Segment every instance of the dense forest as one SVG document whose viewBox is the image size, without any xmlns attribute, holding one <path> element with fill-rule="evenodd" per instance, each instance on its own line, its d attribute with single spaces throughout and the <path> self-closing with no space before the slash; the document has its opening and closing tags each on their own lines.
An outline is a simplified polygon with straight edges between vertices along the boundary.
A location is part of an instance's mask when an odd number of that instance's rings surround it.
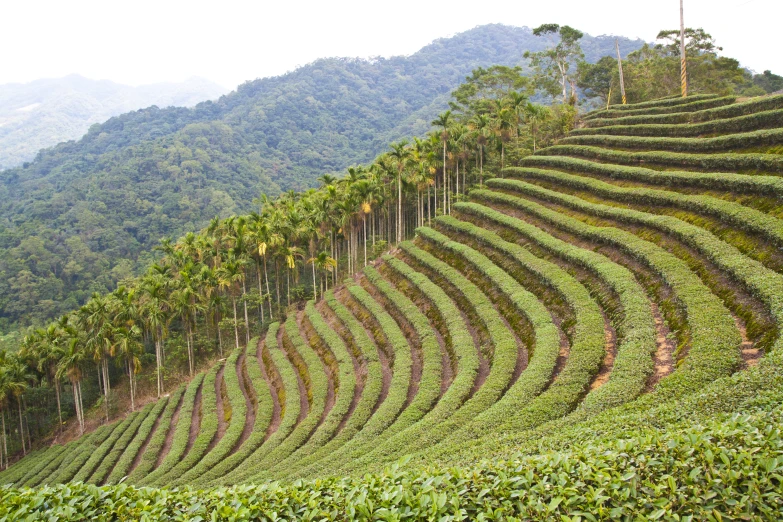
<svg viewBox="0 0 783 522">
<path fill-rule="evenodd" d="M 258 209 L 252 202 L 263 193 L 273 197 L 286 190 L 302 190 L 316 185 L 318 176 L 370 161 L 393 140 L 426 132 L 432 119 L 447 106 L 450 92 L 476 67 L 522 64 L 524 51 L 543 51 L 552 39 L 535 36 L 530 29 L 491 24 L 436 41 L 410 56 L 371 60 L 330 58 L 320 60 L 279 77 L 250 81 L 215 102 L 205 102 L 192 109 L 154 107 L 118 116 L 92 128 L 82 139 L 42 151 L 33 163 L 0 173 L 0 332 L 52 318 L 84 303 L 92 293 L 112 290 L 118 282 L 148 266 L 151 250 L 162 236 L 175 236 L 204 227 L 213 216 L 224 216 Z M 614 47 L 614 38 L 586 36 L 581 40 L 586 59 L 596 61 Z M 644 42 L 620 39 L 623 54 L 639 48 Z"/>
</svg>

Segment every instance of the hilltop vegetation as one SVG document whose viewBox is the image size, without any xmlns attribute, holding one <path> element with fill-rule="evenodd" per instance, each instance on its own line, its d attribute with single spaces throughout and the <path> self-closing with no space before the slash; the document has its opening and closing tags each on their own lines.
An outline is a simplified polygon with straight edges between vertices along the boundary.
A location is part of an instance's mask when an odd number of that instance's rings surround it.
<svg viewBox="0 0 783 522">
<path fill-rule="evenodd" d="M 106 80 L 90 80 L 74 74 L 63 78 L 38 80 L 24 84 L 10 84 L 0 85 L 0 170 L 16 167 L 33 160 L 40 150 L 54 146 L 60 143 L 81 138 L 91 126 L 123 113 L 151 106 L 167 107 L 172 106 L 191 107 L 202 101 L 216 99 L 227 91 L 223 88 L 201 78 L 192 78 L 180 83 L 156 84 L 134 87 L 117 84 Z"/>
<path fill-rule="evenodd" d="M 42 152 L 29 166 L 0 172 L 0 331 L 7 331 L 14 325 L 39 324 L 84 303 L 92 292 L 112 291 L 120 280 L 143 271 L 153 258 L 149 253 L 162 236 L 176 237 L 202 228 L 215 216 L 225 217 L 258 209 L 252 202 L 263 193 L 273 197 L 286 190 L 303 190 L 317 185 L 317 177 L 370 161 L 396 139 L 426 133 L 431 120 L 447 106 L 450 92 L 476 67 L 519 64 L 524 51 L 541 49 L 547 44 L 526 29 L 496 25 L 480 27 L 448 39 L 439 39 L 411 56 L 371 60 L 329 58 L 320 60 L 281 76 L 247 82 L 222 99 L 197 105 L 194 109 L 153 107 L 121 115 L 91 129 L 80 141 L 62 144 Z M 584 37 L 587 59 L 596 60 L 612 48 L 614 39 Z M 643 42 L 621 39 L 624 54 L 639 47 Z"/>
</svg>

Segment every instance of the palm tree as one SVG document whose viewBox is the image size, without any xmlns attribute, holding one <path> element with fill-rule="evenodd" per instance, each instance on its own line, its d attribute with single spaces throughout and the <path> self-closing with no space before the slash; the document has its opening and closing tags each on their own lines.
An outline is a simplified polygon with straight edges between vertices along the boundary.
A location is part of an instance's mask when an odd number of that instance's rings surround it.
<svg viewBox="0 0 783 522">
<path fill-rule="evenodd" d="M 100 369 L 103 386 L 105 405 L 106 421 L 109 422 L 109 411 L 110 383 L 108 367 L 109 357 L 114 355 L 113 350 L 112 335 L 113 331 L 112 314 L 109 308 L 109 299 L 96 293 L 91 298 L 79 311 L 77 315 L 81 326 L 87 335 L 86 347 L 92 354 Z"/>
<path fill-rule="evenodd" d="M 533 151 L 535 152 L 537 148 L 536 138 L 539 125 L 547 119 L 550 113 L 548 108 L 537 104 L 529 103 L 525 106 L 524 111 L 526 120 L 530 128 L 533 141 Z"/>
<path fill-rule="evenodd" d="M 120 359 L 124 361 L 125 369 L 127 370 L 129 379 L 129 388 L 132 411 L 135 411 L 135 399 L 137 386 L 136 377 L 141 368 L 141 362 L 139 356 L 142 352 L 142 345 L 140 341 L 141 335 L 141 331 L 139 327 L 134 325 L 128 328 L 123 326 L 115 329 L 113 337 L 115 345 L 114 345 Z"/>
<path fill-rule="evenodd" d="M 410 155 L 410 149 L 407 147 L 408 143 L 406 139 L 391 145 L 391 151 L 387 153 L 393 160 L 397 168 L 397 186 L 398 190 L 397 199 L 397 219 L 396 242 L 398 244 L 402 242 L 402 179 L 403 173 Z"/>
<path fill-rule="evenodd" d="M 80 429 L 80 433 L 84 434 L 85 423 L 81 387 L 81 383 L 83 376 L 82 367 L 86 358 L 86 353 L 83 349 L 81 340 L 77 331 L 74 327 L 69 324 L 66 330 L 67 341 L 65 346 L 63 355 L 58 365 L 57 374 L 58 379 L 67 376 L 71 384 L 74 397 L 74 405 Z"/>
<path fill-rule="evenodd" d="M 180 271 L 180 277 L 178 287 L 172 292 L 170 301 L 173 313 L 181 318 L 185 330 L 188 355 L 189 371 L 189 375 L 192 377 L 195 371 L 195 360 L 193 342 L 193 330 L 195 326 L 195 312 L 200 309 L 197 299 L 198 295 L 196 287 L 196 282 L 192 272 L 195 268 L 193 264 L 189 263 L 184 269 Z"/>
<path fill-rule="evenodd" d="M 36 364 L 36 369 L 45 376 L 48 382 L 55 390 L 59 423 L 58 428 L 58 434 L 62 428 L 61 389 L 61 381 L 57 376 L 57 366 L 64 353 L 62 346 L 64 336 L 59 323 L 52 323 L 44 329 L 37 329 L 33 335 L 24 338 L 22 345 L 22 352 L 29 350 Z"/>
<path fill-rule="evenodd" d="M 444 200 L 443 204 L 444 214 L 446 214 L 447 208 L 447 178 L 446 169 L 447 165 L 446 160 L 446 153 L 449 135 L 450 120 L 452 111 L 448 110 L 440 115 L 430 123 L 435 126 L 442 127 L 442 130 L 440 134 L 440 138 L 443 148 L 443 155 L 442 159 Z"/>
<path fill-rule="evenodd" d="M 483 186 L 483 173 L 484 147 L 486 144 L 490 125 L 490 121 L 488 115 L 478 114 L 470 120 L 469 126 L 474 136 L 477 147 L 478 156 L 477 160 L 479 164 L 480 174 L 479 180 L 480 182 L 480 186 Z"/>
<path fill-rule="evenodd" d="M 322 274 L 322 296 L 328 289 L 328 277 L 326 277 L 326 273 L 334 270 L 337 265 L 337 261 L 328 255 L 326 251 L 318 253 L 318 255 L 307 260 L 307 263 L 313 265 L 314 275 L 316 267 Z"/>
<path fill-rule="evenodd" d="M 164 385 L 163 379 L 164 349 L 164 342 L 167 332 L 168 325 L 171 318 L 171 307 L 169 291 L 169 278 L 163 275 L 161 270 L 154 268 L 158 265 L 153 265 L 153 270 L 142 279 L 141 287 L 144 294 L 143 299 L 142 317 L 147 329 L 153 337 L 156 354 L 156 370 L 157 392 L 158 399 L 162 394 Z"/>
<path fill-rule="evenodd" d="M 233 307 L 233 322 L 235 334 L 236 348 L 240 348 L 238 328 L 237 308 L 236 299 L 237 297 L 235 289 L 238 283 L 243 279 L 243 275 L 241 267 L 240 261 L 235 258 L 231 257 L 222 265 L 218 271 L 218 281 L 219 287 L 226 289 L 231 299 Z"/>
</svg>

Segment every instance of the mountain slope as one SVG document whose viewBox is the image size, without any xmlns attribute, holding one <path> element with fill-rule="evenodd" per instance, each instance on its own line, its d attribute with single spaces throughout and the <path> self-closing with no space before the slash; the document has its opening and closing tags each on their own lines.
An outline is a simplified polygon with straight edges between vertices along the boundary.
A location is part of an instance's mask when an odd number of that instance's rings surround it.
<svg viewBox="0 0 783 522">
<path fill-rule="evenodd" d="M 164 404 L 146 408 L 66 446 L 54 446 L 27 457 L 0 476 L 0 482 L 34 486 L 81 480 L 94 485 L 116 483 L 132 462 L 159 462 L 124 481 L 137 485 L 194 487 L 268 483 L 275 495 L 251 500 L 258 509 L 276 509 L 292 497 L 307 499 L 307 513 L 345 513 L 357 503 L 366 513 L 453 514 L 460 508 L 475 519 L 479 512 L 542 519 L 588 511 L 609 518 L 669 517 L 769 519 L 780 513 L 781 395 L 783 388 L 783 257 L 778 250 L 783 242 L 781 159 L 783 95 L 748 99 L 698 95 L 609 108 L 590 114 L 570 136 L 502 171 L 415 235 L 316 302 L 292 309 L 284 322 L 271 324 L 265 338 L 241 347 L 187 384 L 177 422 L 161 422 Z M 171 447 L 126 445 L 142 424 L 141 439 L 172 437 Z M 204 506 L 184 489 L 185 499 L 196 511 Z M 420 486 L 427 492 L 413 504 L 409 494 Z M 60 470 L 48 464 L 59 459 L 73 464 Z M 116 510 L 114 498 L 95 509 Z M 238 497 L 249 496 L 250 487 L 232 490 Z M 367 501 L 365 490 L 377 491 L 379 500 Z M 436 470 L 459 465 L 456 469 L 443 476 Z M 275 397 L 286 407 L 273 410 Z"/>
<path fill-rule="evenodd" d="M 33 160 L 40 149 L 50 147 L 65 141 L 77 139 L 84 135 L 92 124 L 101 123 L 114 116 L 130 111 L 154 105 L 163 107 L 174 106 L 190 107 L 200 102 L 218 97 L 226 92 L 223 87 L 200 78 L 192 78 L 180 83 L 163 83 L 132 87 L 104 80 L 92 80 L 76 75 L 71 75 L 63 78 L 38 80 L 24 84 L 10 84 L 0 85 L 0 169 L 15 167 L 25 162 Z"/>
<path fill-rule="evenodd" d="M 12 324 L 51 317 L 81 304 L 92 291 L 104 291 L 148 261 L 144 254 L 162 237 L 202 228 L 212 216 L 250 211 L 260 192 L 274 195 L 284 190 L 313 187 L 318 176 L 373 159 L 391 141 L 425 131 L 433 117 L 445 108 L 448 95 L 475 67 L 519 63 L 525 50 L 538 50 L 548 44 L 527 29 L 491 24 L 436 41 L 411 56 L 372 60 L 330 58 L 319 60 L 282 76 L 247 82 L 230 94 L 190 109 L 153 107 L 125 114 L 93 127 L 79 142 L 69 142 L 41 152 L 31 165 L 0 172 L 0 331 Z M 613 51 L 614 37 L 585 37 L 584 45 L 590 60 Z M 643 42 L 622 40 L 624 53 L 639 47 Z"/>
</svg>

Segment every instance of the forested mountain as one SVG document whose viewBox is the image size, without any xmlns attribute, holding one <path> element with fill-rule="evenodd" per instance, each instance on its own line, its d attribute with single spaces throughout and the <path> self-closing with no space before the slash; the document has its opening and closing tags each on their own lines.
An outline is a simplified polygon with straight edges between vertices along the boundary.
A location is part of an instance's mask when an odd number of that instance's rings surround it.
<svg viewBox="0 0 783 522">
<path fill-rule="evenodd" d="M 551 41 L 533 35 L 531 29 L 489 24 L 432 43 L 411 56 L 369 60 L 338 58 L 322 59 L 281 76 L 247 82 L 219 100 L 201 103 L 192 109 L 152 107 L 118 116 L 92 128 L 80 141 L 64 143 L 40 153 L 30 165 L 0 172 L 0 330 L 55 316 L 83 303 L 93 291 L 105 292 L 149 261 L 151 249 L 163 235 L 175 236 L 203 227 L 211 217 L 249 211 L 259 194 L 315 186 L 318 176 L 372 159 L 393 140 L 424 132 L 435 115 L 446 107 L 449 94 L 474 68 L 496 64 L 514 65 L 522 63 L 524 52 L 544 49 Z M 613 52 L 614 37 L 585 37 L 582 42 L 588 61 Z M 621 49 L 626 54 L 644 43 L 621 38 Z"/>
<path fill-rule="evenodd" d="M 191 107 L 200 102 L 216 98 L 225 93 L 226 89 L 205 79 L 195 77 L 179 83 L 159 83 L 134 87 L 103 80 L 91 80 L 75 74 L 62 78 L 37 80 L 26 84 L 16 83 L 0 85 L 0 169 L 15 167 L 27 161 L 33 160 L 40 149 L 65 141 L 77 139 L 84 135 L 92 124 L 101 123 L 114 116 L 130 111 L 154 105 L 162 107 L 175 106 Z"/>
</svg>

